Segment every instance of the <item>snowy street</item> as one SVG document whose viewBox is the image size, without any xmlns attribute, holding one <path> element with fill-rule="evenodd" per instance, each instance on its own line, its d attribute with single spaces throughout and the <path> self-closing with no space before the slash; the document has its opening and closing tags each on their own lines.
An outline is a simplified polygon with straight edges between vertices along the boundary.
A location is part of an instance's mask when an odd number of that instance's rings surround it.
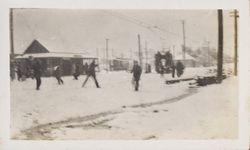
<svg viewBox="0 0 250 150">
<path fill-rule="evenodd" d="M 84 88 L 80 88 L 86 76 L 80 76 L 79 80 L 75 80 L 70 76 L 61 78 L 65 81 L 65 85 L 58 85 L 55 78 L 42 78 L 41 90 L 35 91 L 35 80 L 29 79 L 23 82 L 15 81 L 11 82 L 11 137 L 15 139 L 109 139 L 187 139 L 236 138 L 238 131 L 237 117 L 238 113 L 238 103 L 237 78 L 233 77 L 229 77 L 220 84 L 215 84 L 204 87 L 194 88 L 189 88 L 189 83 L 194 81 L 185 81 L 178 83 L 169 85 L 165 84 L 165 80 L 171 78 L 170 75 L 161 76 L 155 73 L 147 74 L 142 74 L 139 91 L 135 92 L 131 83 L 132 74 L 122 71 L 120 72 L 102 72 L 97 74 L 97 78 L 101 86 L 100 90 L 96 88 L 92 79 L 89 80 Z M 192 77 L 203 74 L 207 74 L 207 70 L 203 68 L 197 68 L 193 69 L 187 69 L 183 78 Z"/>
</svg>

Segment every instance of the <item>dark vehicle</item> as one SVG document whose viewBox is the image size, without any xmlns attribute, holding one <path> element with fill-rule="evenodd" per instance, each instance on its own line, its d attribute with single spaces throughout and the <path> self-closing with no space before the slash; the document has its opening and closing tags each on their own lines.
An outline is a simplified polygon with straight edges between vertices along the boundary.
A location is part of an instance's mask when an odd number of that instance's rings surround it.
<svg viewBox="0 0 250 150">
<path fill-rule="evenodd" d="M 158 52 L 157 53 L 155 56 L 155 66 L 156 72 L 161 74 L 161 75 L 165 74 L 169 74 L 171 73 L 173 74 L 175 70 L 175 67 L 172 55 L 168 50 L 165 54 L 160 54 L 162 53 Z"/>
</svg>

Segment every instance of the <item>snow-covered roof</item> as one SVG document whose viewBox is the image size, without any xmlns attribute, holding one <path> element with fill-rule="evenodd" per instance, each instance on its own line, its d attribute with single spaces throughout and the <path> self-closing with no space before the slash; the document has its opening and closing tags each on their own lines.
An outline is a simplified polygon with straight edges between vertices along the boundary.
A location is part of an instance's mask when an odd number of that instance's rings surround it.
<svg viewBox="0 0 250 150">
<path fill-rule="evenodd" d="M 129 58 L 125 58 L 115 57 L 111 59 L 113 60 L 126 61 L 132 60 Z"/>
<path fill-rule="evenodd" d="M 48 53 L 41 53 L 25 54 L 15 57 L 18 58 L 27 58 L 31 57 L 38 58 L 89 58 L 94 59 L 98 57 L 96 57 L 82 53 L 66 53 L 60 52 L 62 53 L 56 52 L 50 52 Z"/>
<path fill-rule="evenodd" d="M 174 56 L 174 60 L 183 60 L 183 55 L 181 54 L 177 54 L 179 55 Z M 196 60 L 196 59 L 188 54 L 185 54 L 185 60 Z"/>
</svg>

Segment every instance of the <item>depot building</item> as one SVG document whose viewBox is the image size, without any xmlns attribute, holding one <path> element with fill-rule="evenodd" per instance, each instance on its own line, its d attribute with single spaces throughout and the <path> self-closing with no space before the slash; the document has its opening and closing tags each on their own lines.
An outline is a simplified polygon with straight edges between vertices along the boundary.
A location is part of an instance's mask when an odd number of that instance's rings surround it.
<svg viewBox="0 0 250 150">
<path fill-rule="evenodd" d="M 37 40 L 34 40 L 28 47 L 24 52 L 24 53 L 15 57 L 15 61 L 20 64 L 21 67 L 22 65 L 22 69 L 25 73 L 26 68 L 27 70 L 30 65 L 30 62 L 31 58 L 35 58 L 40 60 L 41 62 L 42 67 L 43 71 L 43 76 L 52 76 L 53 74 L 54 67 L 60 65 L 62 69 L 62 75 L 67 76 L 67 75 L 71 75 L 74 73 L 76 64 L 80 66 L 80 70 L 82 73 L 83 71 L 83 67 L 81 67 L 82 66 L 87 63 L 87 64 L 91 64 L 89 63 L 94 60 L 98 62 L 98 61 L 97 57 L 92 56 L 88 55 L 85 53 L 80 53 L 60 52 L 51 52 L 45 47 Z"/>
</svg>

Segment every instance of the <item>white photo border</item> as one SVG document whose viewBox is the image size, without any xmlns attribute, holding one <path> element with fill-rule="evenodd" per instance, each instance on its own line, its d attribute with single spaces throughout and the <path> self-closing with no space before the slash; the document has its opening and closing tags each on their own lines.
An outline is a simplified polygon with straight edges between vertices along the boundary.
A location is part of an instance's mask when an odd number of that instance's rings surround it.
<svg viewBox="0 0 250 150">
<path fill-rule="evenodd" d="M 94 150 L 120 150 L 137 149 L 150 150 L 154 149 L 158 150 L 175 149 L 206 149 L 210 150 L 223 149 L 247 149 L 250 141 L 249 138 L 248 107 L 250 83 L 249 76 L 250 78 L 250 49 L 250 40 L 249 23 L 250 19 L 249 10 L 249 0 L 165 0 L 9 0 L 0 1 L 0 55 L 0 79 L 2 79 L 0 86 L 0 135 L 0 139 L 4 150 L 34 150 L 50 150 L 54 149 L 67 150 L 89 149 Z M 36 141 L 10 140 L 10 96 L 9 61 L 9 51 L 10 47 L 9 28 L 9 12 L 10 8 L 50 8 L 73 9 L 193 9 L 238 9 L 240 14 L 239 21 L 239 103 L 239 135 L 238 139 L 232 140 L 167 140 L 145 141 L 106 140 L 98 141 L 91 140 L 81 141 Z"/>
</svg>

